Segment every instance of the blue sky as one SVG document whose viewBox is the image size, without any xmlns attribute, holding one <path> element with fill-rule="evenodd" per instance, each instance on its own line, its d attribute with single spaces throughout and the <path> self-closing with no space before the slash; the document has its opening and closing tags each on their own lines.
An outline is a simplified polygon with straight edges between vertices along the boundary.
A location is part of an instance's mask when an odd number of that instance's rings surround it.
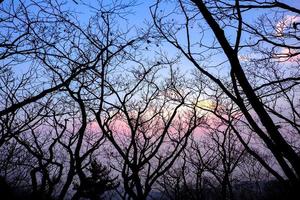
<svg viewBox="0 0 300 200">
<path fill-rule="evenodd" d="M 127 20 L 120 19 L 119 24 L 121 27 L 124 26 L 124 29 L 128 27 L 135 27 L 138 29 L 144 27 L 147 21 L 151 23 L 151 17 L 149 7 L 155 3 L 155 0 L 145 1 L 139 0 L 135 0 L 135 6 L 129 9 L 132 12 L 126 16 Z M 81 5 L 81 2 L 92 5 L 95 5 L 95 0 L 76 0 L 78 4 L 71 0 L 67 0 L 67 4 L 66 7 L 71 8 L 69 9 L 74 10 L 79 14 L 80 18 L 79 19 L 82 24 L 86 24 L 88 19 L 93 13 L 93 9 Z M 250 12 L 243 16 L 243 18 L 251 21 L 256 19 L 259 15 L 264 14 L 260 11 L 255 10 Z M 227 59 L 223 56 L 225 55 L 219 55 L 214 57 L 214 61 L 210 60 L 203 64 L 208 64 L 213 62 L 215 64 L 222 62 Z M 284 1 L 281 1 L 295 7 L 300 7 L 300 0 L 288 0 Z M 175 54 L 175 48 L 173 48 L 167 45 L 161 49 L 166 52 L 170 55 Z M 181 64 L 185 69 L 190 70 L 194 68 L 188 62 L 183 59 Z M 211 43 L 209 42 L 214 38 L 213 34 L 212 34 L 204 38 L 203 42 Z M 226 32 L 228 36 L 234 39 L 235 37 L 235 32 L 229 31 Z M 191 37 L 196 39 L 193 40 L 196 41 L 200 36 L 194 32 Z M 145 53 L 145 57 L 150 57 L 154 55 L 150 50 L 147 56 Z M 104 0 L 105 4 L 108 4 L 112 1 L 108 0 Z M 125 3 L 131 0 L 127 0 L 121 1 L 118 2 L 123 2 Z M 168 9 L 170 8 L 162 6 L 161 10 L 162 9 Z M 178 37 L 181 39 L 184 39 L 183 35 Z M 153 45 L 153 50 L 157 49 L 155 45 Z M 179 20 L 181 16 L 177 16 Z"/>
</svg>

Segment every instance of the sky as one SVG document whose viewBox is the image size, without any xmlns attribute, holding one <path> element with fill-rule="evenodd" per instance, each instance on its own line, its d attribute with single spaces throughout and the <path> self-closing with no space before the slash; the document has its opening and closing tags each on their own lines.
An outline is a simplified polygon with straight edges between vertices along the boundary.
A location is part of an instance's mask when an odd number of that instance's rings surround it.
<svg viewBox="0 0 300 200">
<path fill-rule="evenodd" d="M 150 6 L 154 4 L 156 0 L 143 1 L 141 0 L 117 0 L 117 2 L 121 2 L 125 3 L 130 2 L 134 2 L 134 6 L 131 8 L 129 8 L 130 14 L 127 15 L 125 20 L 120 19 L 119 26 L 125 29 L 129 27 L 135 27 L 136 29 L 140 29 L 146 26 L 147 23 L 152 21 L 150 11 Z M 87 6 L 83 6 L 82 3 L 93 6 L 97 7 L 97 4 L 95 0 L 67 0 L 66 8 L 76 11 L 80 17 L 79 16 L 79 21 L 83 24 L 87 24 L 89 18 L 93 13 L 95 11 Z M 225 56 L 221 54 L 217 55 L 219 56 L 214 56 L 212 60 L 206 58 L 202 61 L 205 66 L 211 64 L 215 65 L 222 62 L 228 60 Z M 258 17 L 263 14 L 260 10 L 249 11 L 246 15 L 242 17 L 248 21 L 254 20 Z M 189 71 L 193 70 L 194 68 L 186 59 L 182 59 L 180 64 L 182 69 Z M 169 45 L 164 44 L 165 46 L 161 49 L 166 52 L 170 55 L 175 55 L 176 51 L 177 50 Z M 298 0 L 286 0 L 281 2 L 283 2 L 295 7 L 300 7 L 300 4 Z M 213 39 L 213 33 L 204 37 L 203 42 L 209 44 Z M 200 36 L 195 32 L 191 32 L 191 38 L 195 41 L 199 40 Z M 226 30 L 228 37 L 234 39 L 235 37 L 235 31 Z M 167 5 L 173 5 L 171 4 L 163 4 L 160 8 L 161 10 L 165 10 L 172 9 Z M 109 0 L 102 0 L 104 6 L 112 2 Z M 150 57 L 154 55 L 153 51 L 149 51 L 146 56 Z M 175 17 L 175 20 L 179 20 L 183 17 L 174 15 L 171 17 Z M 184 40 L 184 35 L 179 35 L 180 39 Z M 158 49 L 153 43 L 154 51 Z M 244 34 L 244 38 L 248 37 Z"/>
<path fill-rule="evenodd" d="M 136 0 L 133 7 L 128 9 L 132 12 L 126 16 L 126 20 L 120 19 L 119 24 L 121 27 L 124 26 L 124 28 L 131 27 L 135 27 L 137 30 L 146 26 L 147 22 L 151 22 L 150 6 L 154 4 L 156 0 L 144 1 L 140 0 Z M 97 7 L 94 0 L 76 0 L 78 4 L 71 0 L 67 0 L 67 3 L 65 7 L 77 12 L 79 16 L 79 20 L 82 24 L 86 24 L 90 15 L 95 11 L 87 6 L 82 6 L 82 1 L 88 5 Z M 159 49 L 168 53 L 169 56 L 175 55 L 176 51 L 174 47 L 164 44 L 165 46 L 157 48 L 155 44 L 150 44 L 154 47 L 143 55 L 150 58 L 155 55 L 155 51 Z M 218 54 L 211 59 L 203 58 L 205 59 L 201 62 L 205 65 L 215 65 L 222 62 L 228 59 L 222 54 Z M 181 71 L 186 71 L 190 72 L 195 68 L 192 64 L 185 59 L 182 59 L 180 63 L 176 66 L 180 67 Z M 251 21 L 256 19 L 263 14 L 261 11 L 251 11 L 251 12 L 243 16 L 247 20 Z M 281 1 L 288 4 L 299 8 L 300 4 L 298 0 L 289 0 L 285 1 Z M 214 37 L 212 32 L 210 35 L 206 34 L 203 40 L 204 43 L 210 43 Z M 215 73 L 218 75 L 224 73 L 225 76 L 228 72 L 227 68 L 222 67 L 223 72 L 218 68 Z M 200 36 L 195 32 L 191 32 L 191 38 L 195 41 L 199 40 Z M 235 38 L 235 31 L 229 30 L 227 32 L 228 37 Z M 24 72 L 24 64 L 22 67 L 18 67 L 17 70 L 20 73 Z M 159 8 L 163 10 L 165 9 L 167 10 L 172 8 L 167 7 L 165 5 Z M 184 34 L 178 36 L 182 40 L 184 45 Z M 180 20 L 182 16 L 173 16 L 176 20 Z M 104 4 L 110 3 L 110 0 L 103 0 Z M 125 3 L 131 0 L 124 0 Z M 244 38 L 247 38 L 247 35 L 244 35 Z M 26 63 L 29 65 L 32 63 Z M 194 48 L 197 49 L 198 47 Z"/>
<path fill-rule="evenodd" d="M 153 1 L 140 1 L 142 0 L 138 1 L 136 6 L 132 8 L 133 13 L 127 16 L 128 20 L 123 21 L 125 20 L 120 21 L 120 26 L 128 27 L 134 26 L 140 28 L 138 27 L 143 27 L 147 21 L 151 21 L 149 7 L 151 5 L 155 2 Z M 87 22 L 88 18 L 90 12 L 93 12 L 90 8 L 86 7 L 79 6 L 79 5 L 70 0 L 68 0 L 68 2 L 67 6 L 68 6 L 72 9 L 73 9 L 79 13 L 80 19 L 78 20 L 84 24 Z M 180 66 L 183 66 L 184 70 L 191 70 L 195 68 L 190 64 L 190 63 L 185 60 L 183 60 L 180 64 Z M 252 20 L 264 13 L 258 12 L 252 12 L 254 13 L 250 13 L 246 17 L 247 20 Z M 219 55 L 214 57 L 216 58 L 215 59 L 211 64 L 217 63 L 221 62 L 226 59 L 223 54 L 223 56 Z M 294 5 L 296 7 L 300 7 L 299 2 L 298 0 L 290 1 L 292 0 L 288 1 L 283 1 L 286 3 L 290 3 L 290 5 Z M 201 101 L 199 106 L 208 107 L 210 106 L 211 102 L 209 102 Z M 171 54 L 175 53 L 174 47 L 169 49 L 163 49 L 166 51 Z M 210 42 L 213 37 L 213 35 L 211 35 L 211 37 L 204 38 L 204 42 Z M 200 36 L 196 34 L 191 35 L 196 41 L 198 37 Z M 234 37 L 235 33 L 233 32 L 229 32 L 228 34 L 233 37 Z M 87 4 L 91 3 L 91 4 L 95 1 L 89 0 L 88 0 Z M 91 126 L 95 126 L 92 123 Z M 150 55 L 146 55 L 144 56 L 148 56 Z"/>
</svg>

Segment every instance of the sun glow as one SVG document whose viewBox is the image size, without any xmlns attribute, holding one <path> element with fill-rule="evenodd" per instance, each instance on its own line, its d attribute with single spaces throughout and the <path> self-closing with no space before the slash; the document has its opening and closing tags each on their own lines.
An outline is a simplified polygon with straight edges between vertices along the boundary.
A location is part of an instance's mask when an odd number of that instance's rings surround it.
<svg viewBox="0 0 300 200">
<path fill-rule="evenodd" d="M 204 109 L 208 109 L 210 110 L 215 109 L 216 105 L 213 101 L 207 99 L 205 100 L 201 100 L 197 102 L 196 106 L 199 108 Z"/>
</svg>

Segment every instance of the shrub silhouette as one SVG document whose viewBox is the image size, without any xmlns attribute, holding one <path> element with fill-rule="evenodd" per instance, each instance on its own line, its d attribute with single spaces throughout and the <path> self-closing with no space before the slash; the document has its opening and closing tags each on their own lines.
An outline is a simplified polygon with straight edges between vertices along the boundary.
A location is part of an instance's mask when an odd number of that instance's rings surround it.
<svg viewBox="0 0 300 200">
<path fill-rule="evenodd" d="M 80 186 L 79 184 L 75 184 L 75 188 L 77 192 L 75 196 L 78 198 L 82 197 L 91 199 L 92 200 L 98 200 L 103 199 L 103 194 L 107 191 L 112 190 L 119 186 L 119 182 L 117 182 L 117 176 L 115 177 L 111 177 L 110 172 L 110 170 L 105 166 L 95 160 L 91 161 L 91 165 L 88 169 L 90 176 L 87 177 L 81 181 Z"/>
</svg>

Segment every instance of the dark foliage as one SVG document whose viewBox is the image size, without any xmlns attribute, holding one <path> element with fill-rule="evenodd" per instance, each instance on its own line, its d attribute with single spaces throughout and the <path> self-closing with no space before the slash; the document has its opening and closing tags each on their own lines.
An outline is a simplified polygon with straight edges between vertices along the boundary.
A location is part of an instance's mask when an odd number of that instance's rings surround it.
<svg viewBox="0 0 300 200">
<path fill-rule="evenodd" d="M 90 165 L 91 165 L 88 169 L 90 176 L 86 177 L 80 184 L 75 184 L 75 188 L 77 191 L 77 198 L 82 197 L 88 198 L 92 200 L 97 200 L 104 199 L 103 194 L 107 191 L 112 190 L 118 187 L 120 185 L 117 181 L 117 177 L 111 177 L 110 173 L 111 173 L 109 169 L 105 166 L 95 160 L 93 160 Z"/>
</svg>

